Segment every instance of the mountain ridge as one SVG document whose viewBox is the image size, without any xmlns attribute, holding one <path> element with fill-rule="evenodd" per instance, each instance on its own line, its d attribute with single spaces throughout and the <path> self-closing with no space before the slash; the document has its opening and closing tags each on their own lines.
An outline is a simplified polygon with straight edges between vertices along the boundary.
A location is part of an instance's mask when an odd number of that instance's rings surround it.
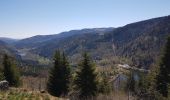
<svg viewBox="0 0 170 100">
<path fill-rule="evenodd" d="M 91 32 L 89 33 L 98 32 L 102 32 L 106 30 L 107 31 L 109 31 L 113 29 L 114 28 L 93 28 L 91 29 L 86 29 L 76 30 L 72 30 L 64 32 L 58 33 L 60 34 L 45 35 L 38 35 L 31 37 L 23 39 L 20 39 L 22 40 L 16 42 L 14 45 L 15 46 L 18 48 L 21 48 L 25 46 L 25 45 L 31 47 L 37 44 L 48 41 L 49 40 L 55 39 L 59 39 L 60 40 L 61 38 L 65 38 L 73 35 L 81 33 L 80 34 L 88 33 Z"/>
<path fill-rule="evenodd" d="M 46 36 L 40 35 L 20 40 L 14 43 L 15 47 L 20 50 L 24 49 L 31 53 L 50 59 L 52 58 L 55 51 L 55 50 L 59 49 L 63 51 L 68 55 L 72 62 L 74 62 L 78 60 L 81 54 L 85 51 L 89 52 L 92 56 L 92 57 L 95 61 L 100 62 L 106 59 L 108 62 L 112 62 L 116 63 L 115 60 L 121 58 L 121 63 L 127 63 L 126 61 L 130 62 L 130 64 L 132 64 L 138 67 L 149 68 L 155 61 L 159 56 L 160 54 L 160 50 L 166 42 L 166 36 L 167 38 L 170 34 L 170 16 L 163 16 L 165 17 L 160 17 L 146 20 L 133 23 L 120 27 L 116 28 L 97 28 L 77 30 L 73 30 L 65 32 L 63 32 L 60 34 L 48 35 L 44 35 Z"/>
<path fill-rule="evenodd" d="M 74 35 L 68 38 L 63 39 L 58 42 L 52 41 L 51 42 L 32 50 L 32 52 L 33 52 L 46 57 L 52 57 L 53 54 L 56 49 L 60 49 L 66 52 L 66 54 L 70 56 L 71 59 L 77 59 L 83 51 L 87 51 L 91 54 L 94 59 L 100 60 L 106 58 L 111 58 L 115 56 L 125 57 L 129 59 L 135 66 L 149 68 L 154 61 L 155 63 L 156 58 L 158 58 L 160 50 L 166 42 L 166 37 L 170 35 L 170 16 L 164 16 L 166 17 L 161 17 L 147 20 L 134 23 L 125 25 L 125 26 L 117 28 L 109 32 L 105 32 L 103 35 L 95 34 L 80 34 Z"/>
</svg>

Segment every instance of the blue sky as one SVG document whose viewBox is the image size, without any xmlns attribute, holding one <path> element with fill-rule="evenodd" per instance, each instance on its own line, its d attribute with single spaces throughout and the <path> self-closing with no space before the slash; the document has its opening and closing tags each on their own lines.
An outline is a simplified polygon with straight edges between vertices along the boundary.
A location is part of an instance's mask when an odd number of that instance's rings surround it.
<svg viewBox="0 0 170 100">
<path fill-rule="evenodd" d="M 0 0 L 0 37 L 23 38 L 32 36 L 36 35 L 55 34 L 59 33 L 63 31 L 67 31 L 75 29 L 105 27 L 117 27 L 125 25 L 129 23 L 135 22 L 156 17 L 167 16 L 165 15 L 170 15 L 170 0 Z"/>
</svg>

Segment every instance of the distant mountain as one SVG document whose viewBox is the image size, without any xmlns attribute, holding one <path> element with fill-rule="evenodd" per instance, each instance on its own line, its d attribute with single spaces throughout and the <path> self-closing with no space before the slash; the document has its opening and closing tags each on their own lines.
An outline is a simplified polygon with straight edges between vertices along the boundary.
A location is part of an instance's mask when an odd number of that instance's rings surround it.
<svg viewBox="0 0 170 100">
<path fill-rule="evenodd" d="M 15 47 L 20 48 L 30 48 L 34 46 L 36 46 L 42 43 L 43 42 L 48 41 L 46 40 L 50 40 L 55 36 L 51 35 L 45 35 L 47 36 L 40 35 L 38 35 L 36 36 L 24 39 L 21 40 L 16 42 L 14 45 Z"/>
<path fill-rule="evenodd" d="M 0 53 L 2 54 L 7 53 L 8 54 L 12 54 L 13 50 L 8 44 L 3 41 L 0 40 Z"/>
<path fill-rule="evenodd" d="M 31 52 L 33 52 L 42 56 L 50 58 L 54 53 L 55 49 L 60 49 L 65 51 L 67 55 L 69 55 L 71 59 L 78 59 L 83 51 L 87 51 L 91 53 L 92 57 L 96 60 L 101 60 L 107 58 L 113 58 L 116 56 L 124 58 L 126 58 L 132 62 L 134 66 L 148 68 L 157 59 L 160 54 L 161 49 L 164 45 L 166 41 L 166 39 L 170 34 L 170 16 L 165 17 L 156 18 L 152 19 L 143 21 L 130 24 L 127 25 L 122 27 L 116 28 L 113 30 L 104 32 L 100 34 L 96 32 L 81 34 L 75 34 L 69 37 L 65 37 L 59 40 L 60 39 L 55 38 L 51 40 L 44 42 L 43 45 L 37 47 L 31 50 Z"/>
<path fill-rule="evenodd" d="M 15 47 L 11 45 L 19 40 L 15 39 L 8 38 L 0 37 L 0 53 L 1 57 L 3 54 L 7 54 L 11 56 L 16 57 L 17 55 L 17 51 Z"/>
<path fill-rule="evenodd" d="M 0 46 L 2 46 L 6 44 L 6 43 L 0 40 Z"/>
<path fill-rule="evenodd" d="M 104 39 L 102 40 L 106 40 L 111 42 L 115 44 L 115 51 L 118 56 L 121 56 L 126 57 L 132 60 L 132 61 L 136 66 L 148 68 L 160 55 L 160 52 L 162 52 L 162 50 L 166 42 L 166 39 L 169 35 L 170 37 L 170 16 L 166 16 L 164 17 L 156 18 L 139 22 L 134 23 L 126 25 L 126 26 L 115 29 L 114 31 L 108 34 L 106 34 Z"/>
<path fill-rule="evenodd" d="M 49 54 L 43 55 L 40 54 L 32 51 L 40 47 L 43 47 L 44 45 L 51 44 L 48 46 L 52 46 L 53 43 L 55 49 L 55 45 L 59 42 L 64 39 L 69 38 L 75 35 L 82 34 L 88 34 L 86 33 L 95 34 L 103 34 L 103 33 L 112 31 L 115 28 L 95 28 L 93 29 L 88 29 L 76 30 L 72 30 L 67 32 L 63 32 L 59 34 L 49 35 L 39 35 L 24 39 L 18 41 L 13 44 L 14 48 L 15 46 L 18 52 L 18 55 L 20 55 L 23 61 L 30 64 L 30 63 L 33 64 L 38 64 L 39 62 L 39 65 L 45 64 L 49 64 L 50 63 L 49 60 L 53 53 L 52 53 L 48 55 Z M 45 50 L 47 47 L 44 48 L 44 49 Z M 47 58 L 49 59 L 46 59 Z"/>
<path fill-rule="evenodd" d="M 68 37 L 71 36 L 78 34 L 92 33 L 95 34 L 93 33 L 98 33 L 102 34 L 106 32 L 112 31 L 114 29 L 112 28 L 96 28 L 92 29 L 88 29 L 76 30 L 72 30 L 67 32 L 63 32 L 58 34 L 50 35 L 39 35 L 24 39 L 21 40 L 16 42 L 15 45 L 15 47 L 20 48 L 36 48 L 38 46 L 42 46 L 47 43 L 53 40 L 55 40 L 55 42 L 60 41 L 60 40 Z"/>
<path fill-rule="evenodd" d="M 166 42 L 166 38 L 170 35 L 170 16 L 164 16 L 166 17 L 161 17 L 147 20 L 134 23 L 126 25 L 122 27 L 114 28 L 98 28 L 92 29 L 74 30 L 54 35 L 40 36 L 36 36 L 18 41 L 13 45 L 16 47 L 20 50 L 25 50 L 30 53 L 31 53 L 51 59 L 52 58 L 55 51 L 57 49 L 63 50 L 68 55 L 71 60 L 71 62 L 76 62 L 80 59 L 80 55 L 85 51 L 89 52 L 92 56 L 95 61 L 103 66 L 108 62 L 109 62 L 109 64 L 120 62 L 118 63 L 129 63 L 137 67 L 140 67 L 149 68 L 150 65 L 153 64 L 160 55 L 161 50 Z"/>
<path fill-rule="evenodd" d="M 0 40 L 8 44 L 12 44 L 18 41 L 20 39 L 13 39 L 4 37 L 0 37 Z"/>
<path fill-rule="evenodd" d="M 0 40 L 0 66 L 2 63 L 3 55 L 6 54 L 7 54 L 13 57 L 19 58 L 20 57 L 16 55 L 17 53 L 17 51 L 12 47 L 8 44 L 3 41 Z"/>
</svg>

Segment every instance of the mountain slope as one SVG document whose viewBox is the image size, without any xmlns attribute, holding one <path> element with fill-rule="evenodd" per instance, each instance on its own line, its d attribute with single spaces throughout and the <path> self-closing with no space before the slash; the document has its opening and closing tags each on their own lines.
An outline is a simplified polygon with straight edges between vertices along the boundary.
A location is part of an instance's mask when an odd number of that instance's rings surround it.
<svg viewBox="0 0 170 100">
<path fill-rule="evenodd" d="M 26 39 L 19 41 L 14 45 L 19 49 L 23 48 L 29 50 L 27 51 L 44 57 L 51 58 L 52 58 L 53 55 L 56 49 L 59 49 L 65 51 L 66 53 L 70 58 L 72 62 L 79 60 L 81 53 L 85 51 L 89 52 L 92 56 L 95 61 L 99 62 L 104 60 L 104 61 L 112 63 L 117 63 L 111 59 L 117 59 L 117 61 L 122 60 L 122 63 L 128 63 L 132 64 L 137 67 L 140 67 L 149 68 L 150 65 L 153 64 L 160 54 L 161 49 L 164 45 L 166 41 L 166 36 L 167 38 L 170 34 L 170 16 L 166 16 L 164 17 L 156 18 L 143 21 L 130 24 L 117 28 L 90 29 L 76 30 L 60 33 L 62 34 L 43 36 L 37 36 Z"/>
<path fill-rule="evenodd" d="M 101 33 L 101 34 L 108 31 L 108 32 L 113 30 L 113 28 L 95 28 L 93 29 L 88 29 L 76 30 L 72 30 L 67 32 L 63 32 L 58 34 L 50 35 L 39 35 L 32 37 L 20 40 L 21 41 L 17 41 L 14 45 L 16 46 L 14 47 L 21 48 L 35 48 L 39 46 L 43 46 L 43 45 L 48 43 L 49 42 L 53 41 L 56 42 L 61 40 L 62 39 L 78 34 L 93 33 Z"/>
<path fill-rule="evenodd" d="M 0 40 L 8 44 L 12 44 L 18 41 L 18 39 L 13 39 L 4 37 L 0 37 Z"/>
<path fill-rule="evenodd" d="M 3 55 L 6 54 L 11 55 L 9 56 L 20 58 L 16 55 L 17 53 L 15 49 L 12 49 L 14 48 L 10 46 L 6 43 L 0 40 L 0 66 L 2 63 Z"/>
<path fill-rule="evenodd" d="M 123 27 L 119 28 L 113 32 L 105 36 L 108 37 L 104 39 L 109 40 L 113 40 L 113 43 L 115 43 L 117 48 L 116 53 L 117 55 L 121 56 L 125 56 L 129 58 L 131 58 L 132 62 L 137 66 L 142 67 L 146 67 L 148 68 L 152 62 L 156 62 L 155 61 L 160 54 L 161 50 L 162 49 L 166 41 L 166 39 L 170 34 L 170 16 L 165 16 L 167 17 L 162 17 L 148 20 L 135 23 L 127 25 Z"/>
<path fill-rule="evenodd" d="M 88 29 L 76 30 L 72 30 L 67 32 L 63 32 L 59 34 L 49 35 L 39 35 L 32 37 L 21 40 L 14 43 L 14 45 L 17 49 L 18 53 L 18 55 L 20 55 L 23 61 L 24 62 L 30 65 L 42 65 L 42 64 L 46 65 L 50 63 L 48 59 L 50 58 L 51 58 L 55 49 L 53 48 L 57 48 L 59 42 L 68 38 L 68 39 L 75 35 L 81 35 L 89 33 L 90 34 L 94 34 L 99 33 L 97 34 L 102 34 L 106 32 L 109 32 L 113 30 L 113 28 L 95 28 L 93 29 Z M 45 51 L 44 54 L 46 55 L 42 55 L 36 52 L 33 52 L 33 50 L 40 48 L 38 47 L 43 48 L 41 47 L 45 46 L 41 51 L 43 52 L 43 50 Z M 48 48 L 50 53 L 47 53 L 46 50 L 48 50 Z M 47 46 L 48 44 L 48 47 L 45 47 Z M 48 58 L 47 60 L 46 57 Z M 67 42 L 66 43 L 67 45 Z"/>
<path fill-rule="evenodd" d="M 11 55 L 12 55 L 16 52 L 13 48 L 13 47 L 3 41 L 0 40 L 0 54 L 4 54 L 5 53 Z"/>
<path fill-rule="evenodd" d="M 92 57 L 97 60 L 101 60 L 107 58 L 117 57 L 118 56 L 127 58 L 132 61 L 134 66 L 149 68 L 149 67 L 156 59 L 160 54 L 161 49 L 165 43 L 166 41 L 166 37 L 170 35 L 170 16 L 165 16 L 167 17 L 162 17 L 148 20 L 135 23 L 129 24 L 125 26 L 117 28 L 109 32 L 105 32 L 104 34 L 93 33 L 95 34 L 88 33 L 84 34 L 76 34 L 69 37 L 64 38 L 59 41 L 57 39 L 53 39 L 36 48 L 32 50 L 31 51 L 45 57 L 52 57 L 53 54 L 56 49 L 60 49 L 65 51 L 70 57 L 72 59 L 77 59 L 83 51 L 87 51 L 91 53 Z"/>
</svg>

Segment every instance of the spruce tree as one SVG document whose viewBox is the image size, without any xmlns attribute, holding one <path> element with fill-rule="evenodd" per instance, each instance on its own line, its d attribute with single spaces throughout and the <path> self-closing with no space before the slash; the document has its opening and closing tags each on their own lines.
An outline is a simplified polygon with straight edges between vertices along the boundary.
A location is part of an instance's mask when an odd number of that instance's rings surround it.
<svg viewBox="0 0 170 100">
<path fill-rule="evenodd" d="M 138 90 L 140 94 L 138 94 L 138 98 L 145 100 L 164 100 L 160 94 L 156 89 L 157 85 L 156 82 L 157 84 L 157 78 L 156 78 L 159 72 L 159 66 L 154 64 L 155 65 L 151 65 L 150 70 L 147 74 L 145 73 L 144 75 L 144 73 L 140 75 L 140 79 L 138 85 L 138 89 L 136 90 Z"/>
<path fill-rule="evenodd" d="M 156 80 L 157 78 L 157 91 L 165 97 L 168 97 L 168 91 L 169 93 L 168 88 L 169 83 L 170 85 L 170 37 L 169 37 L 166 44 L 163 56 L 162 56 L 159 66 L 160 66 L 159 73 L 159 75 L 158 73 Z"/>
<path fill-rule="evenodd" d="M 69 87 L 70 71 L 69 64 L 64 54 L 63 55 L 59 52 L 61 51 L 56 51 L 54 58 L 54 67 L 52 67 L 49 73 L 50 73 L 49 78 L 47 84 L 47 90 L 51 95 L 56 96 L 62 96 L 67 95 Z"/>
<path fill-rule="evenodd" d="M 79 91 L 79 96 L 82 98 L 87 98 L 91 96 L 95 96 L 97 92 L 98 83 L 97 74 L 95 70 L 96 70 L 95 67 L 95 66 L 92 62 L 90 58 L 87 54 L 88 53 L 84 53 L 83 58 L 83 59 L 80 64 L 79 67 L 80 67 L 76 74 L 77 74 L 76 77 L 75 82 L 76 86 Z"/>
<path fill-rule="evenodd" d="M 99 92 L 103 94 L 109 94 L 111 91 L 111 83 L 110 83 L 108 78 L 105 74 L 102 78 L 102 79 L 99 84 Z"/>
<path fill-rule="evenodd" d="M 19 86 L 20 82 L 19 76 L 19 72 L 16 67 L 15 63 L 13 61 L 9 56 L 5 54 L 4 56 L 3 63 L 3 71 L 5 79 L 9 82 L 9 86 L 15 86 L 15 87 Z"/>
<path fill-rule="evenodd" d="M 134 76 L 134 72 L 132 71 L 130 71 L 127 81 L 126 88 L 127 92 L 131 93 L 133 95 L 135 94 L 135 90 L 136 86 L 135 88 L 136 84 Z"/>
<path fill-rule="evenodd" d="M 3 71 L 2 67 L 3 68 L 0 64 L 0 81 L 4 80 L 5 79 Z"/>
<path fill-rule="evenodd" d="M 69 63 L 67 59 L 67 58 L 64 53 L 63 54 L 62 58 L 63 58 L 62 62 L 62 66 L 63 78 L 63 93 L 66 94 L 69 92 L 69 87 L 71 75 Z"/>
<path fill-rule="evenodd" d="M 4 73 L 0 71 L 0 81 L 4 80 L 5 78 L 3 74 Z"/>
</svg>

